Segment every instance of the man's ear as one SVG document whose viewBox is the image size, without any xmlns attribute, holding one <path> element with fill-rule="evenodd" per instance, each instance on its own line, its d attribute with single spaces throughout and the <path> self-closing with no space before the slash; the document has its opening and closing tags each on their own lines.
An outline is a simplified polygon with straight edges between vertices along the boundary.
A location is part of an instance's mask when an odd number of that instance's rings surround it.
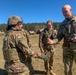
<svg viewBox="0 0 76 75">
<path fill-rule="evenodd" d="M 72 12 L 72 9 L 69 10 Z"/>
</svg>

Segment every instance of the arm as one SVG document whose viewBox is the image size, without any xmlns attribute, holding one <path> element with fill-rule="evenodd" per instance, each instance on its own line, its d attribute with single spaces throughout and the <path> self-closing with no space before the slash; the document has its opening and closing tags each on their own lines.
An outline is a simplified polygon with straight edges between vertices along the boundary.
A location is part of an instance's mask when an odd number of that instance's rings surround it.
<svg viewBox="0 0 76 75">
<path fill-rule="evenodd" d="M 17 45 L 16 45 L 24 54 L 25 55 L 32 55 L 32 51 L 30 49 L 27 45 L 25 45 L 24 41 L 23 43 L 24 39 L 23 41 L 19 40 Z"/>
<path fill-rule="evenodd" d="M 16 47 L 23 52 L 24 55 L 32 55 L 33 50 L 32 52 L 29 47 L 27 42 L 28 40 L 24 38 L 22 39 L 17 37 L 21 37 L 22 35 L 19 36 L 15 36 L 15 40 L 14 38 L 16 46 Z M 26 37 L 25 35 L 24 37 Z"/>
<path fill-rule="evenodd" d="M 26 30 L 26 33 L 27 43 L 30 48 L 31 46 L 29 39 L 29 34 Z"/>
<path fill-rule="evenodd" d="M 72 20 L 69 25 L 69 36 L 68 34 L 69 40 L 68 41 L 72 42 L 76 42 L 76 21 L 74 20 Z"/>
<path fill-rule="evenodd" d="M 63 30 L 60 26 L 60 29 L 58 31 L 57 38 L 55 39 L 56 43 L 60 42 L 64 36 L 63 34 Z"/>
<path fill-rule="evenodd" d="M 42 53 L 43 52 L 44 53 L 43 45 L 42 40 L 43 33 L 42 35 L 42 32 L 39 36 L 39 47 Z"/>
</svg>

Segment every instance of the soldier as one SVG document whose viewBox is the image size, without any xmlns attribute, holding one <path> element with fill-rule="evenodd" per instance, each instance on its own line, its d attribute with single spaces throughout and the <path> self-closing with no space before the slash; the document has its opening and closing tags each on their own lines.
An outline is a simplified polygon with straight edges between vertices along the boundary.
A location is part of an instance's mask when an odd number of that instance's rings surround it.
<svg viewBox="0 0 76 75">
<path fill-rule="evenodd" d="M 72 69 L 73 61 L 74 59 L 76 63 L 76 16 L 73 15 L 71 6 L 70 5 L 66 5 L 64 6 L 63 6 L 62 10 L 63 16 L 64 14 L 65 19 L 62 23 L 59 29 L 56 41 L 50 40 L 49 42 L 50 44 L 54 44 L 60 41 L 64 38 L 63 44 L 62 48 L 63 46 L 63 57 L 64 67 L 64 71 L 65 75 L 72 75 Z"/>
<path fill-rule="evenodd" d="M 39 56 L 42 58 L 46 59 L 45 58 L 48 54 L 48 60 L 45 60 L 44 63 L 45 68 L 47 75 L 55 75 L 55 72 L 54 74 L 52 70 L 53 62 L 53 58 L 55 45 L 50 45 L 49 42 L 50 39 L 55 40 L 56 37 L 53 29 L 53 25 L 52 21 L 48 20 L 46 23 L 46 28 L 44 28 L 44 30 L 40 33 L 39 40 L 39 45 L 41 52 L 41 54 Z M 41 57 L 41 56 L 42 56 L 43 57 Z"/>
<path fill-rule="evenodd" d="M 28 59 L 28 57 L 32 55 L 33 54 L 34 54 L 33 50 L 31 53 L 29 46 L 30 46 L 29 40 L 28 37 L 29 39 L 27 31 L 23 29 L 23 23 L 22 19 L 18 16 L 11 16 L 8 20 L 8 21 L 7 25 L 8 23 L 7 30 L 6 34 L 3 40 L 3 53 L 5 61 L 5 68 L 8 73 L 8 75 L 30 75 L 30 72 L 28 67 L 28 63 L 26 62 Z"/>
</svg>

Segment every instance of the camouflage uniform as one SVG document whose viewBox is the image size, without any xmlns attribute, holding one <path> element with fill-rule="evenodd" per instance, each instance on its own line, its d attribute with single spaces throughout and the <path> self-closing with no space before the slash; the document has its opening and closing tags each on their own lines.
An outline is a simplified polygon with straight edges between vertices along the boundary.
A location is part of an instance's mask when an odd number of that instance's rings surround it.
<svg viewBox="0 0 76 75">
<path fill-rule="evenodd" d="M 76 62 L 76 42 L 73 42 L 72 38 L 75 37 L 76 37 L 76 16 L 73 15 L 73 16 L 68 19 L 65 19 L 62 23 L 59 29 L 57 38 L 57 42 L 61 41 L 63 37 L 64 38 L 63 42 L 64 40 L 63 45 L 63 57 L 64 67 L 64 71 L 65 75 L 72 75 L 72 70 L 73 60 L 75 60 Z M 56 42 L 56 41 L 55 40 L 55 42 Z"/>
<path fill-rule="evenodd" d="M 46 60 L 44 62 L 45 69 L 47 73 L 47 75 L 51 74 L 50 75 L 54 75 L 54 73 L 52 72 L 52 66 L 53 66 L 53 55 L 54 55 L 54 48 L 55 48 L 55 45 L 50 45 L 50 44 L 47 44 L 47 38 L 53 39 L 54 40 L 55 39 L 54 30 L 52 29 L 45 28 L 41 33 L 39 37 L 39 46 L 41 50 L 43 48 L 44 49 L 44 53 L 42 53 L 41 58 L 44 58 L 45 59 L 46 58 Z M 49 58 L 47 59 L 47 58 Z"/>
<path fill-rule="evenodd" d="M 5 61 L 5 68 L 9 75 L 30 75 L 30 73 L 27 62 L 25 61 L 27 61 L 27 57 L 30 55 L 31 55 L 30 49 L 29 46 L 28 34 L 26 30 L 22 29 L 20 30 L 13 27 L 9 30 L 8 30 L 3 40 L 3 53 Z M 10 17 L 8 21 L 8 25 L 13 25 L 11 23 L 17 24 L 17 20 L 21 22 L 22 22 L 22 19 L 20 17 L 16 16 L 11 16 L 13 17 Z"/>
</svg>

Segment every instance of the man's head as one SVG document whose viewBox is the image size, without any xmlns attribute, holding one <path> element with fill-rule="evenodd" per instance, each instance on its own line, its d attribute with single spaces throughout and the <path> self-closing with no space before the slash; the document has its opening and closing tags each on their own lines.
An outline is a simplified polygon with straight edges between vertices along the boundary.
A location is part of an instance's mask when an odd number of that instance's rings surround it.
<svg viewBox="0 0 76 75">
<path fill-rule="evenodd" d="M 22 29 L 23 25 L 22 22 L 23 22 L 21 18 L 18 16 L 11 16 L 10 18 L 9 16 L 8 23 L 6 23 L 10 26 L 14 27 L 18 29 Z"/>
<path fill-rule="evenodd" d="M 72 9 L 70 5 L 65 5 L 64 7 L 63 5 L 62 12 L 65 18 L 70 18 L 73 14 L 72 13 Z"/>
<path fill-rule="evenodd" d="M 48 29 L 52 29 L 53 27 L 53 22 L 50 20 L 49 19 L 46 23 L 46 25 Z"/>
</svg>

